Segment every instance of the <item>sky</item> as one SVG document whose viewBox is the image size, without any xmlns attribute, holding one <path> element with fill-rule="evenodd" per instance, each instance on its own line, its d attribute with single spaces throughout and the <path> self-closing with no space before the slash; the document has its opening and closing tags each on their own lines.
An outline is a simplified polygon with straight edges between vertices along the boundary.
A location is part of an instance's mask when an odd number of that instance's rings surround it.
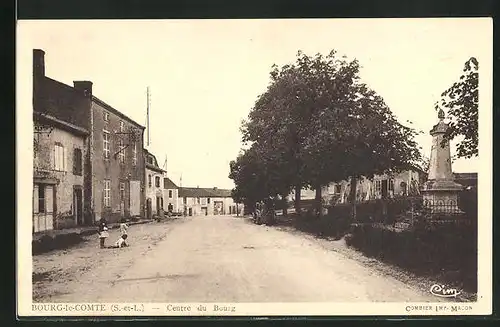
<svg viewBox="0 0 500 327">
<path fill-rule="evenodd" d="M 167 160 L 167 174 L 177 184 L 182 186 L 232 188 L 235 184 L 228 178 L 230 161 L 235 159 L 241 147 L 240 124 L 247 116 L 259 94 L 264 92 L 269 82 L 269 73 L 273 64 L 281 66 L 294 61 L 298 50 L 310 55 L 318 53 L 327 54 L 334 48 L 339 54 L 360 61 L 360 78 L 382 96 L 400 122 L 411 121 L 414 128 L 426 131 L 417 140 L 426 156 L 430 153 L 431 137 L 428 132 L 437 121 L 434 105 L 441 93 L 459 79 L 465 62 L 474 55 L 480 62 L 480 159 L 488 144 L 481 149 L 483 129 L 489 139 L 490 127 L 482 123 L 491 108 L 484 100 L 482 88 L 490 89 L 491 46 L 491 20 L 487 19 L 383 19 L 245 20 L 63 21 L 18 21 L 17 63 L 18 91 L 27 96 L 18 96 L 18 112 L 31 114 L 32 49 L 45 50 L 46 75 L 71 86 L 76 79 L 93 81 L 93 94 L 139 123 L 146 126 L 147 88 L 150 87 L 150 145 L 145 147 L 156 156 L 160 166 Z M 476 159 L 454 161 L 453 168 L 455 172 L 478 172 L 480 160 Z"/>
</svg>

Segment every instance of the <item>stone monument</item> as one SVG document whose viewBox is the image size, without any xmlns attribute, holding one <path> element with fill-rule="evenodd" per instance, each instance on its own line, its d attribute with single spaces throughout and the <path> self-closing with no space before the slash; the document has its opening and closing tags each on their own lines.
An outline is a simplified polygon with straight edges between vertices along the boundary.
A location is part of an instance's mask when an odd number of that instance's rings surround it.
<svg viewBox="0 0 500 327">
<path fill-rule="evenodd" d="M 432 138 L 432 143 L 431 152 L 427 182 L 423 185 L 423 193 L 424 207 L 430 209 L 432 213 L 446 213 L 457 214 L 462 212 L 458 206 L 458 193 L 463 190 L 463 186 L 454 182 L 454 178 L 451 165 L 450 142 L 448 141 L 443 142 L 443 137 L 449 127 L 444 121 L 445 116 L 444 112 L 441 108 L 438 113 L 439 122 L 434 126 L 430 132 Z"/>
</svg>

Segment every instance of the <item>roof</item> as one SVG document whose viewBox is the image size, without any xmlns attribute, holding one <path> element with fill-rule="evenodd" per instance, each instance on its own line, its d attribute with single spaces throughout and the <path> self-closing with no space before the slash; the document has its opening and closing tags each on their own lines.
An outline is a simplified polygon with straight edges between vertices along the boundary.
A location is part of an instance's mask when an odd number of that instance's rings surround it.
<svg viewBox="0 0 500 327">
<path fill-rule="evenodd" d="M 159 166 L 152 165 L 148 163 L 146 163 L 145 166 L 146 168 L 157 172 L 162 173 L 166 172 L 166 171 L 158 167 Z"/>
<path fill-rule="evenodd" d="M 159 167 L 155 156 L 146 149 L 143 149 L 144 152 L 146 156 L 145 164 L 146 168 L 162 173 L 167 172 Z M 150 158 L 152 163 L 149 163 L 149 160 Z"/>
<path fill-rule="evenodd" d="M 145 127 L 141 125 L 132 119 L 116 109 L 102 100 L 93 95 L 92 96 L 92 100 L 97 103 L 104 107 L 109 111 L 113 112 L 114 114 L 131 123 L 142 129 L 145 129 Z"/>
<path fill-rule="evenodd" d="M 81 109 L 85 104 L 88 99 L 72 86 L 66 84 L 46 76 L 44 76 L 37 85 L 38 89 L 37 94 L 33 96 L 37 98 L 37 101 L 33 111 L 46 112 L 64 121 L 83 127 L 87 127 L 82 123 Z M 101 105 L 114 114 L 142 129 L 146 128 L 139 124 L 124 114 L 95 96 L 93 94 L 91 100 Z M 75 111 L 81 114 L 75 114 Z"/>
<path fill-rule="evenodd" d="M 35 125 L 39 124 L 46 125 L 65 130 L 75 135 L 82 136 L 86 136 L 90 133 L 84 128 L 80 127 L 47 114 L 37 112 L 33 112 L 33 116 Z"/>
<path fill-rule="evenodd" d="M 453 173 L 454 177 L 457 179 L 477 179 L 478 178 L 477 173 Z"/>
<path fill-rule="evenodd" d="M 455 182 L 460 184 L 464 186 L 477 186 L 477 173 L 453 173 L 453 174 L 455 178 Z"/>
<path fill-rule="evenodd" d="M 169 178 L 164 178 L 164 189 L 178 189 L 178 186 Z"/>
<path fill-rule="evenodd" d="M 214 188 L 202 188 L 183 187 L 179 188 L 179 197 L 195 197 L 193 198 L 200 197 L 231 197 L 231 190 Z"/>
</svg>

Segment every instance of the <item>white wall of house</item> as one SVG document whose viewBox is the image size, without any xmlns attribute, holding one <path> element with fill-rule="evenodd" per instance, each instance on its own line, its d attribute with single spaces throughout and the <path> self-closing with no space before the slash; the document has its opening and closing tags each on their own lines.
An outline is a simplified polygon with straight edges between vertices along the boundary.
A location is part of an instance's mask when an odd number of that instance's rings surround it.
<svg viewBox="0 0 500 327">
<path fill-rule="evenodd" d="M 151 200 L 151 205 L 153 216 L 157 214 L 158 210 L 157 202 L 157 198 L 159 198 L 160 210 L 166 208 L 165 204 L 163 184 L 164 179 L 164 173 L 159 172 L 150 168 L 146 167 L 146 202 Z M 161 207 L 163 202 L 163 208 Z"/>
<path fill-rule="evenodd" d="M 422 178 L 421 173 L 416 170 L 407 170 L 399 173 L 390 175 L 386 174 L 377 175 L 371 180 L 364 177 L 360 178 L 357 183 L 356 192 L 357 201 L 359 202 L 382 198 L 382 191 L 387 184 L 387 196 L 391 198 L 396 196 L 413 195 L 419 194 L 420 182 Z M 337 183 L 331 183 L 322 189 L 322 197 L 325 203 L 329 204 L 338 203 L 347 203 L 350 192 L 350 181 L 345 180 Z M 315 198 L 315 190 L 305 188 L 301 190 L 301 200 L 310 200 Z M 293 190 L 288 197 L 288 201 L 293 201 L 295 197 L 295 193 Z"/>
<path fill-rule="evenodd" d="M 173 206 L 172 212 L 179 213 L 177 212 L 182 212 L 180 208 L 180 205 L 178 197 L 178 189 L 172 188 L 174 189 L 163 189 L 163 196 L 165 205 L 164 206 L 165 211 L 169 210 L 168 209 L 169 204 L 172 204 L 172 208 Z"/>
<path fill-rule="evenodd" d="M 83 163 L 84 138 L 58 128 L 54 128 L 50 133 L 41 133 L 34 136 L 37 140 L 37 151 L 35 151 L 33 164 L 34 170 L 33 203 L 33 224 L 35 232 L 54 229 L 54 225 L 60 224 L 64 226 L 70 227 L 77 224 L 77 218 L 75 208 L 74 190 L 77 188 L 81 190 L 80 206 L 83 210 L 83 174 L 84 176 Z M 73 168 L 74 164 L 74 149 L 81 150 L 79 172 L 76 174 Z M 45 182 L 50 179 L 49 183 Z"/>
<path fill-rule="evenodd" d="M 187 208 L 187 213 L 189 216 L 189 210 L 190 208 L 193 216 L 214 215 L 237 215 L 237 209 L 240 214 L 244 209 L 242 204 L 238 204 L 238 209 L 234 200 L 230 197 L 187 197 L 185 198 L 179 198 L 179 204 L 180 212 L 184 212 L 184 208 Z"/>
</svg>

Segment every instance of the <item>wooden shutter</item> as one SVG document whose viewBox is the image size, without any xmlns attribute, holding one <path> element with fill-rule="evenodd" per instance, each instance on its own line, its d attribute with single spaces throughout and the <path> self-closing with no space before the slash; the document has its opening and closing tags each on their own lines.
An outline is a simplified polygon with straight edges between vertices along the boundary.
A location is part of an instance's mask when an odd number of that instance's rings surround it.
<svg viewBox="0 0 500 327">
<path fill-rule="evenodd" d="M 47 185 L 45 188 L 45 199 L 46 213 L 53 213 L 53 209 L 54 193 L 54 187 L 52 186 Z"/>
<path fill-rule="evenodd" d="M 39 189 L 38 185 L 34 185 L 33 192 L 33 213 L 39 213 Z"/>
<path fill-rule="evenodd" d="M 78 149 L 74 149 L 73 154 L 73 174 L 77 175 L 78 173 Z"/>
</svg>

